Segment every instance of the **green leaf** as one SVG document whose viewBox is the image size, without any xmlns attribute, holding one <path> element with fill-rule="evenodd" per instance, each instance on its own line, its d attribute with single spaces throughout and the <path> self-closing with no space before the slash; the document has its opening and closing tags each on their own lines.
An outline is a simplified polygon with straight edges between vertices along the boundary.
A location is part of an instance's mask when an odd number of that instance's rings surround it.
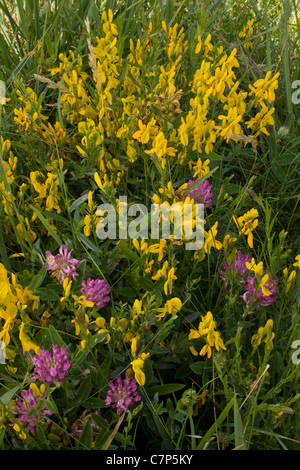
<svg viewBox="0 0 300 470">
<path fill-rule="evenodd" d="M 201 440 L 198 446 L 197 446 L 196 450 L 203 450 L 203 449 L 205 445 L 213 435 L 216 432 L 218 432 L 218 429 L 228 415 L 233 405 L 235 399 L 234 395 L 229 402 L 219 416 L 216 421 L 210 428 Z"/>
<path fill-rule="evenodd" d="M 81 196 L 72 203 L 70 207 L 70 212 L 71 212 L 81 205 L 83 203 L 87 201 L 88 199 L 88 192 Z"/>
<path fill-rule="evenodd" d="M 169 384 L 156 386 L 148 388 L 147 391 L 148 395 L 155 395 L 156 393 L 159 395 L 166 395 L 177 391 L 180 390 L 185 387 L 185 384 L 178 384 L 174 383 L 176 384 Z"/>
<path fill-rule="evenodd" d="M 53 229 L 50 225 L 49 223 L 38 209 L 37 210 L 34 206 L 30 205 L 30 207 L 35 213 L 39 218 L 43 225 L 53 238 L 60 246 L 64 244 L 59 236 Z"/>
<path fill-rule="evenodd" d="M 134 251 L 127 247 L 122 245 L 122 242 L 118 244 L 118 248 L 123 252 L 125 253 L 127 257 L 134 261 L 134 262 L 139 260 L 139 256 Z"/>
<path fill-rule="evenodd" d="M 205 367 L 205 361 L 199 361 L 190 365 L 191 370 L 196 374 L 201 375 L 202 375 Z"/>
<path fill-rule="evenodd" d="M 153 292 L 155 289 L 154 283 L 149 279 L 145 277 L 139 277 L 138 282 L 139 285 L 145 290 L 151 292 Z"/>
<path fill-rule="evenodd" d="M 33 292 L 35 293 L 36 289 L 41 285 L 47 273 L 47 271 L 43 266 L 38 273 L 33 277 L 29 286 L 29 289 Z"/>
<path fill-rule="evenodd" d="M 99 253 L 103 253 L 102 252 L 101 248 L 100 248 L 93 242 L 83 234 L 79 232 L 77 235 L 78 239 L 92 251 Z"/>
<path fill-rule="evenodd" d="M 47 409 L 49 409 L 49 411 L 53 412 L 51 413 L 57 414 L 59 413 L 58 409 L 53 399 L 51 398 L 50 397 L 47 401 Z"/>
<path fill-rule="evenodd" d="M 79 440 L 78 444 L 78 448 L 82 450 L 87 450 L 91 449 L 91 448 L 93 437 L 91 425 L 89 419 L 86 423 L 82 433 Z"/>
<path fill-rule="evenodd" d="M 146 381 L 145 379 L 145 384 L 144 386 L 146 387 L 151 384 L 153 377 L 153 370 L 151 362 L 148 358 L 144 361 L 143 370 L 144 374 L 145 372 Z"/>
<path fill-rule="evenodd" d="M 0 400 L 3 404 L 8 405 L 11 400 L 19 389 L 20 389 L 20 385 L 17 385 L 0 396 Z"/>
<path fill-rule="evenodd" d="M 78 399 L 81 403 L 85 401 L 88 397 L 91 391 L 91 378 L 89 375 L 81 384 L 79 387 L 77 394 Z"/>
<path fill-rule="evenodd" d="M 50 325 L 49 328 L 49 332 L 52 344 L 56 344 L 59 348 L 63 347 L 65 345 L 63 341 L 60 336 L 56 330 L 53 326 L 54 325 Z"/>
<path fill-rule="evenodd" d="M 92 414 L 92 418 L 96 425 L 100 427 L 103 431 L 104 430 L 108 429 L 109 425 L 104 418 L 100 417 L 102 416 L 96 414 Z"/>
<path fill-rule="evenodd" d="M 39 296 L 41 300 L 50 301 L 58 301 L 60 297 L 59 296 L 57 293 L 49 288 L 42 288 L 35 289 L 34 293 Z"/>
<path fill-rule="evenodd" d="M 181 379 L 186 377 L 190 375 L 191 375 L 191 373 L 188 365 L 186 364 L 185 364 L 179 368 L 176 373 L 175 376 L 176 379 Z"/>
<path fill-rule="evenodd" d="M 119 295 L 125 297 L 136 297 L 137 295 L 137 294 L 136 290 L 130 287 L 124 287 L 120 289 L 119 290 Z"/>
<path fill-rule="evenodd" d="M 91 349 L 95 347 L 98 343 L 105 340 L 105 339 L 109 334 L 109 332 L 100 332 L 102 333 L 95 334 L 91 340 L 90 340 L 89 344 Z"/>
<path fill-rule="evenodd" d="M 234 406 L 234 428 L 235 446 L 236 450 L 247 450 L 245 441 L 244 437 L 244 433 L 242 421 L 240 413 L 236 396 L 235 395 Z"/>
<path fill-rule="evenodd" d="M 97 398 L 92 398 L 94 397 L 90 398 L 81 403 L 85 408 L 89 408 L 94 409 L 102 408 L 106 407 L 105 400 L 104 400 Z"/>
<path fill-rule="evenodd" d="M 291 154 L 282 154 L 284 155 L 277 156 L 272 162 L 272 164 L 282 166 L 288 166 L 299 163 L 300 159 L 299 155 Z"/>
</svg>

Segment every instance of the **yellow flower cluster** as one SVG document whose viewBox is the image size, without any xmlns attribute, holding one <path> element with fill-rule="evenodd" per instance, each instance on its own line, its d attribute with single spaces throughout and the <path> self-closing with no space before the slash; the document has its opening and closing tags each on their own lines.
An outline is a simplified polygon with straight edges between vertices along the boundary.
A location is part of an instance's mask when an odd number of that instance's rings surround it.
<svg viewBox="0 0 300 470">
<path fill-rule="evenodd" d="M 253 35 L 253 28 L 254 18 L 250 20 L 248 20 L 246 25 L 243 29 L 239 34 L 238 37 L 245 40 L 248 42 L 245 42 L 243 45 L 245 49 L 250 49 L 253 47 L 253 43 L 250 41 L 248 41 L 247 40 Z"/>
<path fill-rule="evenodd" d="M 267 344 L 267 349 L 272 350 L 273 348 L 273 340 L 276 334 L 272 331 L 273 327 L 273 320 L 269 319 L 266 323 L 264 327 L 260 327 L 258 330 L 257 334 L 253 335 L 251 341 L 253 348 L 257 348 L 261 343 L 263 341 Z"/>
<path fill-rule="evenodd" d="M 11 338 L 10 333 L 15 324 L 19 324 L 19 337 L 22 347 L 25 351 L 34 350 L 38 355 L 39 351 L 39 348 L 30 338 L 26 332 L 27 327 L 30 323 L 31 319 L 25 311 L 29 303 L 31 307 L 31 311 L 35 311 L 38 307 L 39 303 L 39 298 L 33 294 L 28 288 L 24 288 L 18 283 L 14 274 L 11 275 L 11 281 L 9 280 L 7 272 L 3 264 L 0 264 L 0 339 L 4 344 L 6 348 L 6 353 L 11 360 L 14 356 L 14 352 L 6 347 L 10 344 Z"/>
<path fill-rule="evenodd" d="M 253 232 L 258 225 L 258 219 L 259 215 L 257 210 L 256 209 L 252 209 L 248 211 L 243 215 L 237 218 L 233 215 L 233 219 L 238 229 L 239 233 L 239 234 L 243 234 L 247 236 L 247 241 L 250 248 L 253 248 Z"/>
<path fill-rule="evenodd" d="M 227 350 L 220 336 L 220 334 L 216 329 L 216 322 L 214 321 L 212 313 L 210 311 L 204 316 L 202 316 L 202 321 L 199 323 L 198 330 L 190 329 L 189 340 L 192 340 L 200 338 L 205 337 L 206 343 L 202 348 L 198 354 L 202 356 L 207 355 L 208 358 L 210 358 L 212 353 L 212 347 L 215 347 L 219 352 L 220 348 Z M 191 353 L 197 357 L 198 353 L 193 345 L 190 348 Z"/>
</svg>

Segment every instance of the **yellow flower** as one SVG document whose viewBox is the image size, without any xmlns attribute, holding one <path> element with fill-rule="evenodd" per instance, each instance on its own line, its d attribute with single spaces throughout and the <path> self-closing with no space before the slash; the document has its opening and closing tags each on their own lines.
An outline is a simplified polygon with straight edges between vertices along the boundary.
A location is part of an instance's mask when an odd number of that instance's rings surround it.
<svg viewBox="0 0 300 470">
<path fill-rule="evenodd" d="M 140 119 L 138 122 L 139 130 L 138 130 L 131 136 L 135 139 L 144 144 L 148 143 L 151 135 L 153 134 L 155 122 L 156 122 L 154 118 L 150 120 L 150 121 L 146 126 Z"/>
<path fill-rule="evenodd" d="M 75 295 L 72 295 L 72 297 L 74 300 L 74 306 L 80 305 L 84 307 L 93 307 L 94 305 L 94 303 L 85 299 L 87 298 L 83 295 L 79 296 Z"/>
<path fill-rule="evenodd" d="M 150 356 L 150 353 L 142 353 L 138 358 L 134 359 L 131 363 L 135 378 L 138 384 L 142 386 L 145 384 L 145 380 L 146 378 L 144 373 L 142 369 L 144 365 L 144 361 Z"/>
<path fill-rule="evenodd" d="M 163 308 L 158 308 L 156 312 L 160 312 L 160 314 L 155 316 L 159 322 L 163 317 L 164 319 L 165 315 L 169 313 L 169 314 L 173 315 L 179 311 L 182 306 L 182 303 L 180 299 L 176 297 L 174 297 L 166 302 Z"/>
<path fill-rule="evenodd" d="M 144 314 L 144 310 L 142 310 L 142 300 L 140 300 L 136 299 L 132 307 L 133 320 L 137 319 L 139 315 L 140 315 Z"/>
<path fill-rule="evenodd" d="M 233 219 L 238 228 L 239 232 L 239 234 L 243 234 L 247 235 L 247 241 L 250 248 L 253 248 L 253 235 L 252 233 L 254 229 L 258 226 L 258 217 L 259 215 L 257 210 L 255 209 L 251 209 L 242 216 L 241 215 L 238 219 L 234 216 L 233 215 Z"/>
<path fill-rule="evenodd" d="M 245 263 L 248 270 L 254 271 L 256 275 L 262 276 L 263 274 L 263 263 L 262 261 L 257 264 L 255 263 L 255 259 L 253 258 L 252 257 L 251 262 L 247 262 Z"/>
<path fill-rule="evenodd" d="M 268 109 L 268 107 L 264 105 L 260 111 L 252 118 L 244 123 L 247 125 L 247 128 L 250 128 L 254 133 L 252 137 L 256 138 L 261 132 L 267 135 L 271 134 L 267 131 L 266 126 L 270 125 L 274 125 L 275 122 L 273 116 L 271 115 L 275 112 L 275 108 Z"/>
<path fill-rule="evenodd" d="M 288 277 L 286 282 L 285 293 L 288 293 L 291 287 L 293 280 L 296 276 L 296 272 L 297 271 L 293 270 Z M 288 274 L 287 269 L 283 271 L 286 275 Z"/>
<path fill-rule="evenodd" d="M 175 156 L 176 152 L 176 150 L 172 147 L 167 147 L 168 143 L 167 138 L 166 140 L 162 131 L 161 131 L 157 134 L 158 135 L 154 137 L 151 150 L 145 150 L 145 153 L 150 154 L 155 154 L 161 162 L 162 168 L 163 169 L 165 168 L 166 162 L 166 156 Z"/>
<path fill-rule="evenodd" d="M 104 180 L 103 184 L 98 173 L 96 171 L 94 174 L 94 179 L 96 183 L 99 188 L 100 189 L 105 192 L 106 189 L 109 184 L 109 182 L 107 178 L 107 176 L 105 173 Z"/>
<path fill-rule="evenodd" d="M 90 322 L 90 324 L 95 324 L 96 326 L 95 331 L 99 334 L 104 333 L 108 333 L 103 338 L 101 341 L 101 342 L 105 340 L 106 338 L 105 344 L 106 344 L 111 341 L 111 337 L 108 330 L 105 327 L 105 320 L 104 318 L 100 316 L 101 317 L 97 317 L 95 321 Z"/>
<path fill-rule="evenodd" d="M 273 320 L 269 319 L 266 323 L 264 327 L 260 327 L 258 330 L 257 334 L 253 335 L 251 341 L 251 343 L 253 347 L 254 348 L 258 347 L 261 343 L 262 339 L 267 345 L 267 349 L 272 350 L 273 348 L 273 340 L 275 336 L 275 332 L 272 332 L 273 326 Z"/>
<path fill-rule="evenodd" d="M 224 237 L 223 242 L 223 247 L 225 252 L 227 252 L 231 244 L 235 242 L 236 241 L 238 240 L 234 237 L 232 237 L 228 234 Z"/>
<path fill-rule="evenodd" d="M 211 248 L 212 247 L 217 248 L 215 249 L 219 250 L 223 247 L 221 242 L 216 240 L 218 222 L 218 220 L 209 231 L 204 231 L 204 235 L 205 239 L 204 244 L 204 252 L 210 254 Z"/>
<path fill-rule="evenodd" d="M 260 79 L 256 81 L 253 85 L 248 85 L 251 91 L 249 95 L 254 95 L 255 101 L 261 103 L 264 99 L 271 103 L 275 101 L 275 91 L 278 87 L 278 82 L 277 78 L 280 76 L 279 72 L 277 73 L 271 79 L 271 71 L 268 71 L 264 79 Z"/>
<path fill-rule="evenodd" d="M 39 353 L 40 348 L 34 343 L 24 331 L 25 324 L 22 321 L 19 331 L 19 338 L 22 344 L 22 348 L 26 351 L 28 351 L 32 349 L 36 354 L 40 354 Z"/>
<path fill-rule="evenodd" d="M 166 295 L 170 294 L 172 293 L 173 285 L 173 280 L 176 280 L 177 278 L 175 275 L 175 269 L 173 266 L 168 272 L 167 276 L 167 280 L 164 285 L 164 291 Z"/>
<path fill-rule="evenodd" d="M 63 301 L 68 299 L 69 298 L 72 284 L 72 280 L 68 278 L 65 278 L 63 284 L 64 294 L 64 298 L 63 296 L 60 300 L 62 303 Z"/>
<path fill-rule="evenodd" d="M 149 246 L 147 250 L 147 253 L 157 253 L 159 254 L 158 259 L 158 261 L 161 261 L 163 257 L 164 252 L 167 246 L 167 242 L 165 239 L 161 239 L 159 243 Z"/>
<path fill-rule="evenodd" d="M 13 428 L 18 434 L 18 438 L 23 440 L 27 438 L 27 437 L 26 433 L 22 430 L 21 429 L 19 425 L 15 423 L 13 426 Z"/>
<path fill-rule="evenodd" d="M 188 339 L 190 340 L 197 339 L 204 336 L 206 337 L 206 344 L 202 348 L 199 355 L 207 355 L 208 358 L 210 358 L 212 353 L 212 347 L 215 347 L 219 352 L 220 348 L 227 350 L 225 346 L 219 332 L 215 330 L 216 326 L 216 322 L 214 321 L 212 313 L 210 311 L 203 317 L 202 315 L 202 320 L 199 324 L 198 329 L 199 330 L 191 329 Z M 193 355 L 197 356 L 198 354 L 195 348 L 191 345 L 190 350 Z"/>
<path fill-rule="evenodd" d="M 297 255 L 295 259 L 297 261 L 292 265 L 299 268 L 300 268 L 300 254 L 298 255 Z"/>
</svg>

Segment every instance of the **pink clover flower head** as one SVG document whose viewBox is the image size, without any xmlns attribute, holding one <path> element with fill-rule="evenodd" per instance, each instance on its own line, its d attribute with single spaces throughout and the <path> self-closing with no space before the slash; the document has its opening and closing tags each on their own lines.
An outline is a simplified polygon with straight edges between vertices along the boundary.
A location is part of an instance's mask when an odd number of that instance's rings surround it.
<svg viewBox="0 0 300 470">
<path fill-rule="evenodd" d="M 210 207 L 213 203 L 213 194 L 211 190 L 212 189 L 212 185 L 207 181 L 209 180 L 205 180 L 196 187 L 186 194 L 186 197 L 189 197 L 194 200 L 195 203 L 204 204 L 205 207 Z M 188 185 L 187 188 L 200 179 L 198 177 L 195 181 L 191 180 L 188 181 Z"/>
<path fill-rule="evenodd" d="M 249 308 L 250 304 L 258 301 L 257 310 L 259 310 L 259 306 L 266 306 L 270 305 L 277 299 L 276 292 L 277 292 L 276 287 L 278 283 L 278 279 L 274 280 L 270 278 L 264 286 L 264 288 L 270 292 L 270 295 L 265 295 L 259 287 L 259 279 L 256 274 L 253 276 L 247 276 L 247 283 L 245 287 L 245 293 L 241 296 L 246 304 L 246 308 Z"/>
<path fill-rule="evenodd" d="M 62 245 L 59 249 L 59 253 L 54 256 L 50 251 L 46 251 L 47 262 L 45 266 L 45 269 L 51 272 L 52 277 L 56 279 L 59 283 L 63 284 L 64 280 L 67 278 L 72 278 L 74 281 L 79 274 L 75 271 L 77 267 L 81 262 L 83 262 L 71 257 L 73 250 L 68 251 L 67 245 Z"/>
<path fill-rule="evenodd" d="M 93 302 L 95 307 L 99 307 L 101 308 L 105 306 L 111 300 L 109 295 L 110 291 L 110 287 L 106 280 L 94 279 L 89 278 L 87 281 L 82 281 L 81 293 L 85 296 L 87 301 Z"/>
<path fill-rule="evenodd" d="M 123 385 L 120 376 L 118 376 L 115 382 L 109 381 L 109 386 L 111 387 L 106 396 L 105 403 L 107 406 L 111 405 L 113 409 L 117 408 L 117 414 L 121 414 L 122 411 L 129 412 L 128 408 L 136 402 L 140 401 L 141 399 L 137 392 L 137 383 L 134 378 L 130 379 L 130 378 L 126 376 Z"/>
<path fill-rule="evenodd" d="M 225 282 L 225 289 L 227 289 L 229 284 L 231 280 L 236 279 L 240 284 L 244 284 L 244 280 L 243 278 L 247 270 L 246 263 L 251 261 L 251 254 L 244 255 L 241 251 L 239 251 L 236 258 L 229 264 L 225 259 L 223 262 L 223 267 L 224 271 L 220 269 L 219 272 L 223 281 Z"/>
<path fill-rule="evenodd" d="M 34 434 L 36 430 L 36 424 L 43 424 L 48 421 L 46 416 L 51 416 L 53 413 L 45 407 L 47 405 L 41 406 L 43 407 L 38 406 L 39 411 L 35 413 L 30 414 L 35 407 L 41 399 L 46 398 L 46 396 L 43 392 L 40 397 L 35 398 L 32 389 L 28 389 L 28 390 L 20 392 L 23 400 L 16 398 L 16 402 L 14 408 L 14 413 L 21 416 L 16 418 L 17 422 L 21 423 L 25 427 Z"/>
<path fill-rule="evenodd" d="M 52 346 L 53 354 L 52 354 L 47 350 L 41 349 L 38 355 L 34 355 L 32 359 L 35 365 L 34 371 L 31 380 L 39 379 L 43 383 L 48 386 L 53 382 L 58 383 L 61 385 L 65 382 L 62 380 L 66 375 L 71 365 L 71 361 L 67 357 L 68 355 L 67 348 L 65 347 L 58 348 L 56 344 Z"/>
</svg>

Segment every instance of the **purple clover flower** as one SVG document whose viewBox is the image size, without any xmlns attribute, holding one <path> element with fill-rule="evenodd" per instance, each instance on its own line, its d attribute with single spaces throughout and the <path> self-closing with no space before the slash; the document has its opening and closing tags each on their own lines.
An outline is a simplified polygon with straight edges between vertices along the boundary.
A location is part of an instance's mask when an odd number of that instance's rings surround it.
<svg viewBox="0 0 300 470">
<path fill-rule="evenodd" d="M 247 283 L 245 287 L 245 293 L 241 296 L 246 304 L 246 308 L 249 308 L 250 303 L 258 301 L 257 310 L 259 310 L 259 306 L 267 306 L 273 303 L 277 299 L 276 292 L 276 286 L 278 283 L 277 279 L 274 280 L 270 278 L 264 286 L 271 294 L 266 296 L 262 291 L 262 290 L 258 288 L 259 283 L 259 279 L 256 274 L 253 276 L 247 276 Z"/>
<path fill-rule="evenodd" d="M 87 281 L 82 281 L 81 293 L 85 296 L 87 301 L 93 302 L 95 307 L 99 307 L 101 308 L 105 306 L 110 300 L 109 294 L 110 292 L 110 287 L 106 280 L 102 280 L 98 279 L 94 280 L 89 278 Z"/>
<path fill-rule="evenodd" d="M 53 381 L 62 385 L 64 383 L 62 379 L 64 378 L 67 372 L 71 365 L 71 361 L 67 359 L 67 348 L 64 347 L 58 348 L 57 345 L 52 345 L 53 355 L 47 350 L 41 349 L 39 355 L 33 355 L 33 361 L 35 365 L 34 371 L 32 376 L 32 380 L 38 379 L 46 385 L 49 386 Z"/>
<path fill-rule="evenodd" d="M 211 190 L 212 189 L 212 185 L 207 181 L 209 180 L 205 180 L 196 187 L 186 194 L 186 197 L 189 197 L 193 199 L 196 204 L 204 204 L 205 207 L 210 207 L 213 203 L 213 194 Z M 187 188 L 200 179 L 198 177 L 195 181 L 191 180 L 188 181 L 188 185 Z"/>
<path fill-rule="evenodd" d="M 112 407 L 117 409 L 117 414 L 121 414 L 122 411 L 129 412 L 128 407 L 141 400 L 141 397 L 137 393 L 137 383 L 134 378 L 130 379 L 130 378 L 126 376 L 123 385 L 120 376 L 118 376 L 115 382 L 109 381 L 109 384 L 111 388 L 108 392 L 104 403 L 108 406 L 111 405 Z"/>
<path fill-rule="evenodd" d="M 78 275 L 76 271 L 77 266 L 82 262 L 76 259 L 71 257 L 73 250 L 69 251 L 67 245 L 62 245 L 59 249 L 59 254 L 53 256 L 51 252 L 47 251 L 46 250 L 47 264 L 45 265 L 45 269 L 52 272 L 52 277 L 62 284 L 66 278 L 72 277 L 74 281 Z"/>
<path fill-rule="evenodd" d="M 241 251 L 239 251 L 236 258 L 229 264 L 227 261 L 223 260 L 223 267 L 224 271 L 220 269 L 219 270 L 222 279 L 225 283 L 225 289 L 227 289 L 229 284 L 232 279 L 236 279 L 240 284 L 244 284 L 244 278 L 243 280 L 244 275 L 247 270 L 246 263 L 251 261 L 251 254 L 244 255 Z"/>
<path fill-rule="evenodd" d="M 48 421 L 46 417 L 54 414 L 46 408 L 46 405 L 42 406 L 43 407 L 38 406 L 39 410 L 38 412 L 31 414 L 30 413 L 38 403 L 42 399 L 47 397 L 43 392 L 40 397 L 35 398 L 32 389 L 28 389 L 27 391 L 22 391 L 21 395 L 24 400 L 16 398 L 16 402 L 14 408 L 14 413 L 21 416 L 16 418 L 16 421 L 27 427 L 28 430 L 35 434 L 36 424 L 43 424 Z"/>
</svg>

